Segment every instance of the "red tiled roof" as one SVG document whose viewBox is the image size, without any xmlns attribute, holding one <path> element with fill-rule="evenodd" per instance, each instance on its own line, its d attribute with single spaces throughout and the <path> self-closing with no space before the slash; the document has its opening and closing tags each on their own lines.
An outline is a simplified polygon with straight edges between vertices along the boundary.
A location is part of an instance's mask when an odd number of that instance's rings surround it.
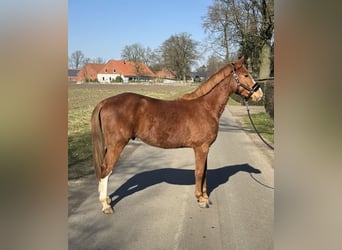
<svg viewBox="0 0 342 250">
<path fill-rule="evenodd" d="M 80 81 L 87 79 L 91 79 L 93 80 L 97 78 L 97 75 L 100 70 L 106 65 L 104 64 L 98 64 L 92 63 L 88 63 L 81 68 L 77 75 L 77 80 Z"/>
<path fill-rule="evenodd" d="M 156 77 L 160 78 L 171 79 L 176 79 L 176 77 L 174 73 L 166 68 L 163 68 L 162 70 L 155 72 Z"/>
<path fill-rule="evenodd" d="M 105 66 L 97 73 L 102 74 L 107 74 L 105 73 L 111 74 L 118 73 L 116 74 L 121 74 L 125 76 L 142 76 L 155 77 L 155 74 L 151 71 L 147 65 L 142 62 L 136 62 L 120 60 L 109 60 Z"/>
</svg>

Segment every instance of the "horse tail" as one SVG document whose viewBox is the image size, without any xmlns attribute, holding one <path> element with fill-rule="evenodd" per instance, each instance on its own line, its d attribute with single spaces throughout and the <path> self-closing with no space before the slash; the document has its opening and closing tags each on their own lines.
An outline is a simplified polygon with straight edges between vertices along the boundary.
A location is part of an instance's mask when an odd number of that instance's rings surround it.
<svg viewBox="0 0 342 250">
<path fill-rule="evenodd" d="M 105 153 L 105 147 L 104 140 L 102 132 L 102 128 L 101 124 L 100 115 L 102 105 L 100 102 L 94 109 L 91 118 L 91 127 L 92 143 L 93 157 L 95 172 L 97 179 L 100 180 L 101 176 L 101 166 L 103 162 Z"/>
</svg>

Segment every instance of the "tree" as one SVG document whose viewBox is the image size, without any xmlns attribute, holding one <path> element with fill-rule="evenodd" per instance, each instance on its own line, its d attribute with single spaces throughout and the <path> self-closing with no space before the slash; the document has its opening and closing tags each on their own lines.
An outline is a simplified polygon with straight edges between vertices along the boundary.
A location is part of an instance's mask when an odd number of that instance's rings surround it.
<svg viewBox="0 0 342 250">
<path fill-rule="evenodd" d="M 84 58 L 84 54 L 80 50 L 76 50 L 76 51 L 72 53 L 70 59 L 69 58 L 71 67 L 75 69 L 79 69 L 80 67 L 83 63 Z"/>
<path fill-rule="evenodd" d="M 233 16 L 236 38 L 239 45 L 239 54 L 245 56 L 245 60 L 248 61 L 252 71 L 257 73 L 259 69 L 259 58 L 261 47 L 260 45 L 261 37 L 258 29 L 259 25 L 259 14 L 256 9 L 251 0 L 231 0 L 231 15 Z"/>
<path fill-rule="evenodd" d="M 154 54 L 153 50 L 149 47 L 146 47 L 145 49 L 144 58 L 143 62 L 147 65 L 149 66 L 153 63 L 152 59 L 153 61 L 153 52 Z"/>
<path fill-rule="evenodd" d="M 225 62 L 226 61 L 222 61 L 219 57 L 215 55 L 212 55 L 208 58 L 207 63 L 207 67 L 208 75 L 210 76 L 215 73 L 221 68 L 224 66 Z"/>
<path fill-rule="evenodd" d="M 272 63 L 273 53 L 272 49 L 273 45 L 274 27 L 274 0 L 253 0 L 253 4 L 258 10 L 261 14 L 261 25 L 260 29 L 261 41 L 260 67 L 259 76 L 261 78 L 265 78 L 271 76 L 271 67 L 273 67 Z"/>
<path fill-rule="evenodd" d="M 145 48 L 140 44 L 139 43 L 135 43 L 131 45 L 126 45 L 122 51 L 121 56 L 122 59 L 125 60 L 135 62 L 135 71 L 138 77 L 138 79 L 141 74 L 141 66 L 140 62 L 142 62 L 148 65 L 150 61 L 151 50 L 149 47 Z"/>
<path fill-rule="evenodd" d="M 232 46 L 232 39 L 233 21 L 230 12 L 230 5 L 229 1 L 219 0 L 214 0 L 213 5 L 209 6 L 208 9 L 207 16 L 203 17 L 203 23 L 202 25 L 205 31 L 208 35 L 208 43 L 213 51 L 218 55 L 224 58 L 226 62 L 229 62 L 230 47 Z"/>
<path fill-rule="evenodd" d="M 68 68 L 71 69 L 73 68 L 73 65 L 71 61 L 71 57 L 69 55 L 68 57 Z"/>
<path fill-rule="evenodd" d="M 148 51 L 151 49 L 147 48 L 144 48 L 141 44 L 137 43 L 135 43 L 131 45 L 126 45 L 122 51 L 121 55 L 121 59 L 124 60 L 136 62 L 142 62 L 146 63 L 147 60 L 148 62 Z"/>
<path fill-rule="evenodd" d="M 82 60 L 82 64 L 84 65 L 90 63 L 91 63 L 94 61 L 88 57 L 86 57 Z"/>
<path fill-rule="evenodd" d="M 164 41 L 161 47 L 162 55 L 164 62 L 165 66 L 170 70 L 176 73 L 176 77 L 185 81 L 187 76 L 190 72 L 190 68 L 195 62 L 198 58 L 198 53 L 197 49 L 198 43 L 192 39 L 190 34 L 186 33 L 179 33 L 181 34 L 172 35 L 168 40 Z"/>
<path fill-rule="evenodd" d="M 211 38 L 212 47 L 220 48 L 224 48 L 226 52 L 225 58 L 229 62 L 230 50 L 238 48 L 238 55 L 245 55 L 245 60 L 250 62 L 253 71 L 259 73 L 259 77 L 265 77 L 269 76 L 271 71 L 272 45 L 274 26 L 274 0 L 214 0 L 213 5 L 208 7 L 208 11 L 207 15 L 204 19 L 203 26 L 205 30 Z"/>
<path fill-rule="evenodd" d="M 272 48 L 271 50 L 274 30 L 274 0 L 232 0 L 232 4 L 234 11 L 233 13 L 235 17 L 237 30 L 240 38 L 240 54 L 246 55 L 250 59 L 252 68 L 253 71 L 259 73 L 259 78 L 264 78 L 270 76 L 271 68 Z M 238 22 L 239 18 L 243 21 Z"/>
<path fill-rule="evenodd" d="M 104 64 L 105 61 L 104 60 L 102 57 L 96 57 L 95 59 L 94 57 L 94 61 L 93 59 L 94 63 L 99 64 Z"/>
<path fill-rule="evenodd" d="M 148 63 L 149 68 L 153 71 L 158 71 L 163 69 L 163 67 L 165 67 L 163 60 L 161 48 L 157 48 L 152 51 L 151 52 L 149 56 L 149 60 L 150 59 Z"/>
</svg>

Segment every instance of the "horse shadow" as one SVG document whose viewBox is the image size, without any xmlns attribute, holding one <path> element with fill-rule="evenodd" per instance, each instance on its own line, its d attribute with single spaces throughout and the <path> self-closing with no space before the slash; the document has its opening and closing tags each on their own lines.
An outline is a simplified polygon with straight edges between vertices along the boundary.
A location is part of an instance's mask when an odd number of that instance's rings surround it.
<svg viewBox="0 0 342 250">
<path fill-rule="evenodd" d="M 130 178 L 115 191 L 109 196 L 112 201 L 110 205 L 113 207 L 119 202 L 126 197 L 152 186 L 158 184 L 165 182 L 170 184 L 179 185 L 194 185 L 195 181 L 194 170 L 180 169 L 166 168 L 161 169 L 153 170 L 139 173 Z M 234 175 L 239 172 L 245 172 L 258 174 L 262 172 L 258 169 L 254 168 L 248 164 L 240 164 L 238 165 L 226 166 L 216 169 L 209 169 L 207 172 L 207 189 L 208 195 L 218 187 L 228 181 L 230 177 Z M 114 199 L 112 198 L 117 197 Z"/>
</svg>

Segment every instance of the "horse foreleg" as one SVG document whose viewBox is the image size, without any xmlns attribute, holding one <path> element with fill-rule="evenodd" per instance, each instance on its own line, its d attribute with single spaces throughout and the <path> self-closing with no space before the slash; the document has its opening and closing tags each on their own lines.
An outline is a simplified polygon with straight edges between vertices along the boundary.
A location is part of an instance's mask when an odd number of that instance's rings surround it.
<svg viewBox="0 0 342 250">
<path fill-rule="evenodd" d="M 206 199 L 207 199 L 208 201 L 209 197 L 207 193 L 207 182 L 206 184 L 207 176 L 207 159 L 206 157 L 204 171 L 203 175 L 202 184 L 202 196 Z"/>
<path fill-rule="evenodd" d="M 195 179 L 196 183 L 195 188 L 195 195 L 197 199 L 199 206 L 204 208 L 205 207 L 209 207 L 208 204 L 208 196 L 206 192 L 206 169 L 207 157 L 209 149 L 209 147 L 207 146 L 203 146 L 195 148 L 194 147 L 195 155 Z"/>
</svg>

